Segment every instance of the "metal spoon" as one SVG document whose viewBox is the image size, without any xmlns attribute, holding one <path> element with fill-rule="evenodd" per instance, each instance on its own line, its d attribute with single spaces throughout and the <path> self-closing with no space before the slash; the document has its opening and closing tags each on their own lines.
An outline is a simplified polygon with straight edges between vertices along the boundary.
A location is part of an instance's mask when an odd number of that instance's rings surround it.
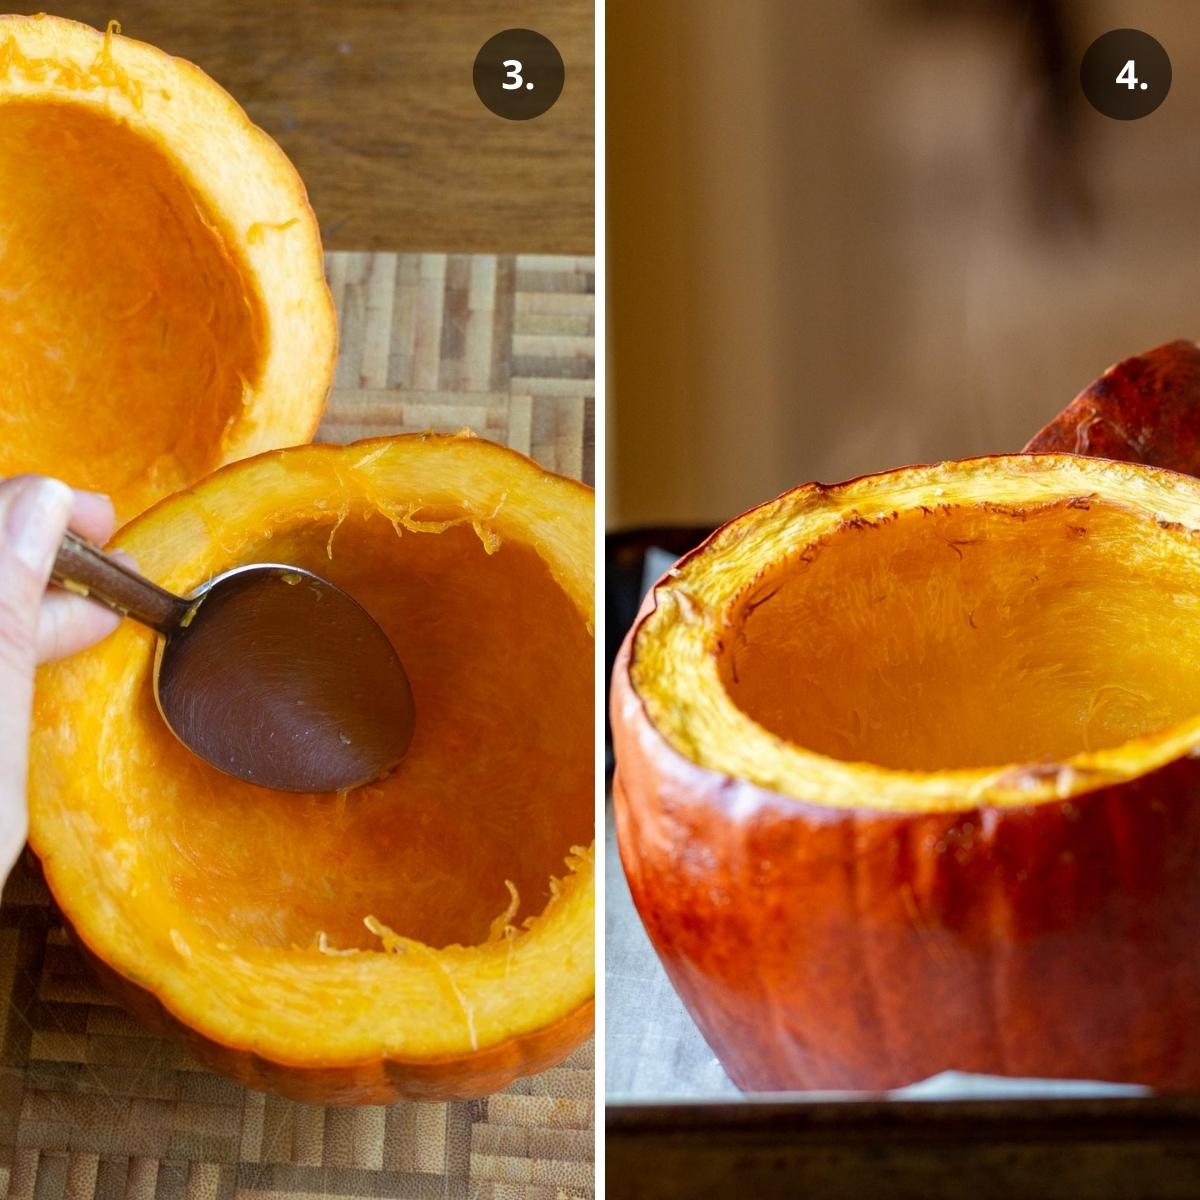
<svg viewBox="0 0 1200 1200">
<path fill-rule="evenodd" d="M 64 537 L 52 575 L 54 582 L 129 616 L 163 635 L 156 652 L 154 683 L 156 702 L 166 723 L 182 744 L 223 772 L 258 785 L 292 792 L 324 792 L 347 789 L 372 781 L 396 765 L 408 750 L 414 730 L 414 705 L 407 675 L 387 636 L 367 612 L 345 592 L 310 571 L 282 564 L 255 564 L 234 568 L 206 582 L 185 598 L 166 591 L 69 531 Z"/>
</svg>

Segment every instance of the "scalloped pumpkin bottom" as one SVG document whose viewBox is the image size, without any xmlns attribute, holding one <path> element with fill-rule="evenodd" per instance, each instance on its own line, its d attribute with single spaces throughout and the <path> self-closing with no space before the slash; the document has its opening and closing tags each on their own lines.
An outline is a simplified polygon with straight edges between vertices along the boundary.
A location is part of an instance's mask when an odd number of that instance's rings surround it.
<svg viewBox="0 0 1200 1200">
<path fill-rule="evenodd" d="M 879 520 L 848 521 L 828 537 L 762 574 L 729 615 L 719 665 L 721 679 L 733 703 L 767 730 L 805 749 L 837 759 L 903 770 L 934 771 L 1023 762 L 1062 761 L 1079 752 L 1111 748 L 1193 717 L 1200 688 L 1200 568 L 1189 538 L 1119 507 L 1093 500 L 1082 508 L 1073 501 L 1011 511 L 996 505 L 910 509 Z"/>
<path fill-rule="evenodd" d="M 0 106 L 0 473 L 23 471 L 57 474 L 77 485 L 118 493 L 122 510 L 130 512 L 202 475 L 219 460 L 223 434 L 242 412 L 243 387 L 259 377 L 265 335 L 260 301 L 253 281 L 232 245 L 159 147 L 97 108 L 13 99 Z"/>
<path fill-rule="evenodd" d="M 418 711 L 415 737 L 406 761 L 387 779 L 342 796 L 295 796 L 261 789 L 224 776 L 187 752 L 166 729 L 145 686 L 123 738 L 156 764 L 153 780 L 129 779 L 128 803 L 148 818 L 142 834 L 145 873 L 163 880 L 177 903 L 218 942 L 237 945 L 380 950 L 380 939 L 363 925 L 366 917 L 431 947 L 484 942 L 501 914 L 515 925 L 544 909 L 571 846 L 589 845 L 593 821 L 591 774 L 592 642 L 583 620 L 532 549 L 505 543 L 490 556 L 470 525 L 397 536 L 387 519 L 351 517 L 340 524 L 281 534 L 246 548 L 238 557 L 292 562 L 323 574 L 364 604 L 390 637 L 409 673 Z"/>
</svg>

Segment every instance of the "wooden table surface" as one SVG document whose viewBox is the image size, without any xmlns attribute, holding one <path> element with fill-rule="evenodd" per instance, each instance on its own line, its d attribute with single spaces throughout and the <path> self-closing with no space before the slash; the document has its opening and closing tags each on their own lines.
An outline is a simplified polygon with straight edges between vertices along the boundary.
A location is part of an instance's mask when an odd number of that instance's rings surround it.
<svg viewBox="0 0 1200 1200">
<path fill-rule="evenodd" d="M 122 22 L 123 33 L 193 61 L 232 93 L 253 119 L 282 145 L 306 182 L 327 249 L 511 253 L 592 254 L 594 229 L 593 114 L 593 4 L 588 0 L 239 0 L 58 0 L 48 11 L 102 28 L 111 17 Z M 554 41 L 567 67 L 563 94 L 548 112 L 530 121 L 508 121 L 486 110 L 474 92 L 471 73 L 476 52 L 493 34 L 512 27 L 531 27 Z M 17 4 L 15 12 L 43 12 L 45 5 Z"/>
</svg>

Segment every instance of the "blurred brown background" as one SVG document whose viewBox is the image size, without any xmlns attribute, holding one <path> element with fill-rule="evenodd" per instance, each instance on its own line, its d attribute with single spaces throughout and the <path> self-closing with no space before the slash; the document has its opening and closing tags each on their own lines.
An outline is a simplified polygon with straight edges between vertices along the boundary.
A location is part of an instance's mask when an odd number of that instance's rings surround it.
<svg viewBox="0 0 1200 1200">
<path fill-rule="evenodd" d="M 328 249 L 591 255 L 594 226 L 594 12 L 591 0 L 199 0 L 56 0 L 47 10 L 103 29 L 109 18 L 120 20 L 123 33 L 195 62 L 233 94 L 253 119 L 280 143 L 302 173 Z M 471 72 L 476 53 L 491 35 L 511 27 L 533 27 L 555 42 L 567 68 L 564 91 L 552 109 L 532 122 L 508 122 L 487 110 L 474 92 Z M 44 5 L 18 5 L 15 12 L 47 11 Z"/>
<path fill-rule="evenodd" d="M 832 481 L 909 462 L 1016 449 L 1108 363 L 1173 338 L 1200 336 L 1197 228 L 1200 216 L 1200 8 L 1183 0 L 956 0 L 607 0 L 609 525 L 717 522 L 800 481 Z M 1078 88 L 1079 61 L 1088 44 L 1104 31 L 1128 25 L 1157 36 L 1173 62 L 1173 85 L 1164 106 L 1140 121 L 1118 122 L 1095 113 Z"/>
</svg>

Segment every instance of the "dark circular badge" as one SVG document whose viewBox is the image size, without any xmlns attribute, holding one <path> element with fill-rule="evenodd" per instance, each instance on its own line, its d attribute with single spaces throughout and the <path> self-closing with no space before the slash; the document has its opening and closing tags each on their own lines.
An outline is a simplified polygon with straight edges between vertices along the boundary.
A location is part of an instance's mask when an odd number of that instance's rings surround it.
<svg viewBox="0 0 1200 1200">
<path fill-rule="evenodd" d="M 1104 115 L 1117 120 L 1134 120 L 1152 113 L 1166 98 L 1172 82 L 1171 62 L 1163 46 L 1151 35 L 1136 29 L 1117 29 L 1103 34 L 1090 45 L 1082 60 L 1080 71 L 1081 86 L 1089 102 Z"/>
<path fill-rule="evenodd" d="M 540 116 L 556 102 L 564 85 L 565 70 L 562 58 L 554 44 L 540 33 L 526 29 L 509 29 L 495 35 L 482 46 L 474 62 L 473 79 L 475 90 L 485 106 L 499 116 L 512 120 L 526 120 Z"/>
</svg>

